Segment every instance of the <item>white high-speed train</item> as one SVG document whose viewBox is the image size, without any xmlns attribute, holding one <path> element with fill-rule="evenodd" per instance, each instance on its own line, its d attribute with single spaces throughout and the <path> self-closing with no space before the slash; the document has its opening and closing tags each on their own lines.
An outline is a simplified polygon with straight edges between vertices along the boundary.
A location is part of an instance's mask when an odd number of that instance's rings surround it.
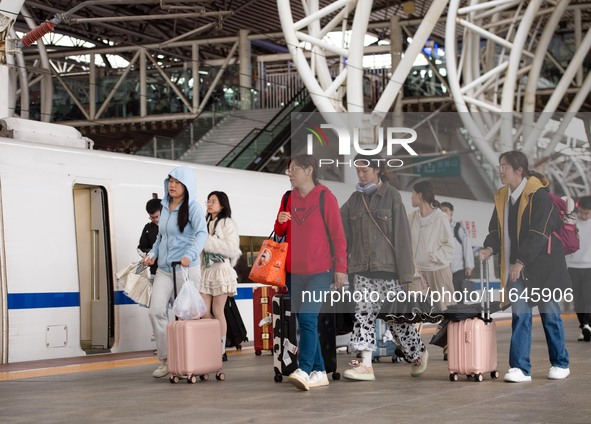
<svg viewBox="0 0 591 424">
<path fill-rule="evenodd" d="M 0 363 L 80 356 L 97 348 L 115 353 L 155 348 L 147 309 L 135 304 L 124 295 L 115 277 L 118 270 L 139 259 L 136 250 L 141 231 L 147 220 L 144 205 L 154 194 L 163 196 L 163 180 L 178 162 L 91 150 L 77 131 L 70 127 L 12 119 L 0 121 Z M 247 262 L 257 253 L 261 240 L 271 232 L 282 194 L 289 188 L 289 179 L 283 176 L 182 163 L 194 169 L 198 185 L 198 201 L 204 202 L 209 191 L 220 190 L 228 193 L 241 238 L 241 245 Z M 475 245 L 481 245 L 486 233 L 493 204 L 449 198 L 456 207 L 457 218 L 468 223 Z M 249 335 L 253 336 L 252 283 L 239 284 L 237 301 Z M 353 187 L 340 183 L 326 182 L 342 204 L 350 196 Z M 409 193 L 402 193 L 407 209 L 411 210 Z"/>
</svg>

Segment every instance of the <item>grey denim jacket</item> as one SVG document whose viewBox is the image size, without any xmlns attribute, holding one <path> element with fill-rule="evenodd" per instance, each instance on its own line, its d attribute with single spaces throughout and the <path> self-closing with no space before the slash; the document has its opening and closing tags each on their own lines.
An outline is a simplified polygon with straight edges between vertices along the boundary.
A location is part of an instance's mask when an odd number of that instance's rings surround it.
<svg viewBox="0 0 591 424">
<path fill-rule="evenodd" d="M 348 268 L 349 273 L 376 271 L 397 273 L 401 282 L 411 282 L 414 274 L 414 265 L 410 229 L 405 208 L 398 190 L 384 181 L 377 192 L 370 198 L 359 192 L 355 191 L 341 208 L 341 213 L 345 235 L 347 240 Z M 380 227 L 384 234 L 377 227 L 369 215 L 363 201 L 363 195 L 375 221 Z M 383 235 L 385 234 L 393 245 L 394 250 Z"/>
</svg>

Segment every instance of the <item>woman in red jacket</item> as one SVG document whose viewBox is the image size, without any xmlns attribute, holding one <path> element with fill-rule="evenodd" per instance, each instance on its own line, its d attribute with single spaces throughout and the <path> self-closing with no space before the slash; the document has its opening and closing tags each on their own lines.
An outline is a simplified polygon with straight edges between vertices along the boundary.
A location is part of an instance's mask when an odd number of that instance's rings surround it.
<svg viewBox="0 0 591 424">
<path fill-rule="evenodd" d="M 299 352 L 299 368 L 289 376 L 289 381 L 300 390 L 308 390 L 312 387 L 325 386 L 329 384 L 326 374 L 318 334 L 318 315 L 322 302 L 313 301 L 329 291 L 333 276 L 338 288 L 346 281 L 346 244 L 339 207 L 335 197 L 326 186 L 319 183 L 317 177 L 317 163 L 311 155 L 298 155 L 290 160 L 286 172 L 293 188 L 286 203 L 282 202 L 275 225 L 275 233 L 281 237 L 285 236 L 289 247 L 286 263 L 287 272 L 291 282 L 289 287 L 292 300 L 292 309 L 296 311 L 300 329 Z M 323 214 L 320 209 L 321 196 L 324 197 Z"/>
</svg>

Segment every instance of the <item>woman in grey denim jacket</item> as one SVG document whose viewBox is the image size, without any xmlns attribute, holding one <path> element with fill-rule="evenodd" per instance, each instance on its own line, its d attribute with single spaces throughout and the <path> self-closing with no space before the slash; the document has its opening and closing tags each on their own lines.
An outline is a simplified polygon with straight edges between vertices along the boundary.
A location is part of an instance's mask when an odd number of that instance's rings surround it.
<svg viewBox="0 0 591 424">
<path fill-rule="evenodd" d="M 356 190 L 341 208 L 341 214 L 347 243 L 348 263 L 348 273 L 352 276 L 355 290 L 362 293 L 378 292 L 381 299 L 385 299 L 388 292 L 391 299 L 398 292 L 403 290 L 401 283 L 410 283 L 414 274 L 414 267 L 409 226 L 406 212 L 399 191 L 383 179 L 383 172 L 380 167 L 385 161 L 378 155 L 373 156 L 357 155 L 354 161 L 357 165 L 357 175 L 359 179 Z M 355 305 L 355 322 L 350 346 L 353 351 L 361 352 L 361 361 L 351 361 L 352 368 L 345 371 L 343 377 L 354 380 L 375 380 L 371 360 L 372 352 L 376 347 L 376 319 L 383 302 L 372 302 L 364 298 Z M 411 362 L 411 376 L 419 376 L 426 371 L 428 355 L 425 345 L 413 324 L 390 324 L 390 328 L 396 343 L 403 351 L 407 360 Z"/>
</svg>

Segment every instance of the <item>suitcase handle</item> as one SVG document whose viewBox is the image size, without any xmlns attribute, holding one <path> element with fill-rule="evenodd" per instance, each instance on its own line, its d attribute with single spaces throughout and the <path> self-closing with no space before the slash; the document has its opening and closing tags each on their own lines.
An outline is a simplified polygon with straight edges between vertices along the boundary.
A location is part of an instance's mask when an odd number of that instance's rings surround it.
<svg viewBox="0 0 591 424">
<path fill-rule="evenodd" d="M 489 264 L 488 259 L 484 260 L 480 259 L 480 271 L 481 293 L 481 317 L 483 321 L 488 322 L 492 321 L 490 313 L 490 277 Z"/>
<path fill-rule="evenodd" d="M 175 268 L 182 265 L 180 261 L 173 261 L 171 263 L 173 278 L 173 286 L 174 294 L 174 298 L 175 300 L 177 296 L 176 279 L 176 272 Z M 175 316 L 175 322 L 179 318 Z"/>
</svg>

